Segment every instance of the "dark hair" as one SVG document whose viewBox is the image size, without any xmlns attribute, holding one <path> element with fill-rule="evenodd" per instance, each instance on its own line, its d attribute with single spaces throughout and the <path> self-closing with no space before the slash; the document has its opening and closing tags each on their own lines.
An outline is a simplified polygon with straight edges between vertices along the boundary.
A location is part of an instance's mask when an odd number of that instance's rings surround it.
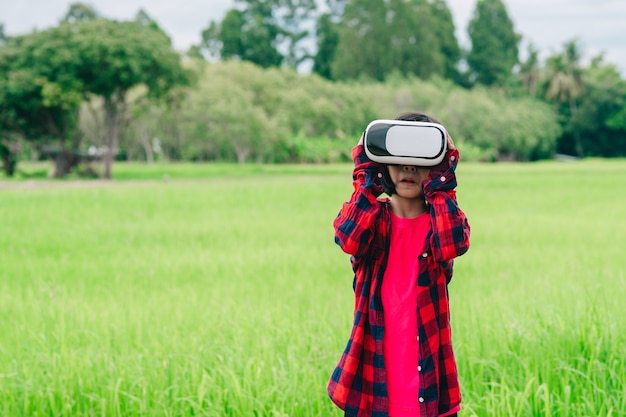
<svg viewBox="0 0 626 417">
<path fill-rule="evenodd" d="M 394 119 L 397 120 L 423 122 L 440 123 L 438 120 L 423 113 L 417 112 L 403 112 Z M 387 165 L 384 165 L 382 175 L 381 181 L 381 185 L 385 193 L 390 196 L 396 192 L 395 187 L 389 173 Z"/>
</svg>

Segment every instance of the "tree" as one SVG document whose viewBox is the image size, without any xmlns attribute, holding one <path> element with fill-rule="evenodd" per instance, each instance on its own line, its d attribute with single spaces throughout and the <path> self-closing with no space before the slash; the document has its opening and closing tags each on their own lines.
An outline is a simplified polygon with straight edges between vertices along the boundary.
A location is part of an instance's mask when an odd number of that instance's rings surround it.
<svg viewBox="0 0 626 417">
<path fill-rule="evenodd" d="M 267 16 L 253 10 L 249 11 L 243 11 L 231 8 L 226 14 L 220 25 L 212 21 L 207 29 L 202 32 L 202 45 L 212 56 L 224 59 L 238 59 L 252 62 L 262 67 L 279 66 L 283 59 L 277 48 L 277 40 L 280 30 L 276 25 L 266 22 Z"/>
<path fill-rule="evenodd" d="M 444 59 L 444 69 L 443 76 L 458 83 L 460 82 L 460 75 L 458 65 L 461 58 L 461 49 L 455 34 L 455 27 L 450 10 L 444 0 L 434 0 L 432 3 L 432 15 L 435 20 L 435 26 L 436 34 Z"/>
<path fill-rule="evenodd" d="M 9 129 L 4 122 L 7 118 L 0 114 L 0 162 L 6 175 L 10 177 L 14 175 L 17 165 L 18 160 L 17 155 L 21 148 L 19 138 L 20 137 Z M 2 98 L 2 88 L 0 85 L 0 101 Z M 3 112 L 3 106 L 0 105 L 0 112 Z"/>
<path fill-rule="evenodd" d="M 105 178 L 111 178 L 111 168 L 114 156 L 117 151 L 121 124 L 126 114 L 126 100 L 128 92 L 134 87 L 144 84 L 150 97 L 160 98 L 174 86 L 186 82 L 186 75 L 181 65 L 180 56 L 173 49 L 169 38 L 161 31 L 137 21 L 120 22 L 101 19 L 93 21 L 76 23 L 72 28 L 76 41 L 76 48 L 72 51 L 76 58 L 77 72 L 84 85 L 84 91 L 88 94 L 102 97 L 104 101 L 105 123 L 106 129 Z"/>
<path fill-rule="evenodd" d="M 336 79 L 353 79 L 361 77 L 367 77 L 377 80 L 383 80 L 388 71 L 389 55 L 389 26 L 386 20 L 387 8 L 383 0 L 353 0 L 346 5 L 342 19 L 339 34 L 339 40 L 334 60 L 331 66 L 331 71 Z"/>
<path fill-rule="evenodd" d="M 352 79 L 362 77 L 378 80 L 383 80 L 395 71 L 405 75 L 416 75 L 422 78 L 444 73 L 444 60 L 437 29 L 437 19 L 433 16 L 431 5 L 425 0 L 356 0 L 347 4 L 343 15 L 335 58 L 331 67 L 333 75 L 338 79 Z"/>
<path fill-rule="evenodd" d="M 99 13 L 93 7 L 93 6 L 78 2 L 70 4 L 68 11 L 63 18 L 61 22 L 70 23 L 75 23 L 81 21 L 87 21 L 94 20 L 100 17 Z"/>
<path fill-rule="evenodd" d="M 602 55 L 593 58 L 589 67 L 582 67 L 581 62 L 581 49 L 576 39 L 564 43 L 562 51 L 548 57 L 543 75 L 543 94 L 546 100 L 550 102 L 559 116 L 563 131 L 558 143 L 559 152 L 580 156 L 613 157 L 626 155 L 626 82 L 614 65 L 604 63 Z"/>
<path fill-rule="evenodd" d="M 392 59 L 393 64 L 391 71 L 397 70 L 406 75 L 415 75 L 421 78 L 426 79 L 434 75 L 444 76 L 445 57 L 442 52 L 438 20 L 433 14 L 433 6 L 426 0 L 396 0 L 389 2 L 390 8 L 388 13 L 392 14 L 391 22 L 392 28 L 390 48 L 393 55 L 400 58 L 396 61 Z"/>
<path fill-rule="evenodd" d="M 184 136 L 186 157 L 195 160 L 207 160 L 234 159 L 241 163 L 251 160 L 264 161 L 274 143 L 283 137 L 284 125 L 277 123 L 277 119 L 282 116 L 275 96 L 284 87 L 279 82 L 283 80 L 278 77 L 270 82 L 266 79 L 268 74 L 275 74 L 276 69 L 265 69 L 248 62 L 238 62 L 226 61 L 205 66 L 194 90 L 190 92 L 180 114 L 181 130 Z M 272 107 L 280 114 L 274 115 L 265 111 L 266 107 Z"/>
<path fill-rule="evenodd" d="M 306 60 L 310 59 L 311 55 L 304 41 L 312 35 L 310 29 L 314 23 L 313 15 L 317 8 L 315 0 L 276 0 L 276 4 L 273 8 L 272 12 L 273 18 L 280 29 L 278 40 L 278 47 L 286 52 L 283 53 L 284 58 L 283 63 L 289 67 L 296 68 Z M 249 4 L 255 4 L 259 0 L 244 0 Z"/>
<path fill-rule="evenodd" d="M 580 49 L 576 40 L 572 40 L 565 43 L 563 52 L 549 57 L 546 62 L 546 77 L 545 97 L 548 101 L 554 103 L 555 109 L 562 115 L 565 122 L 564 129 L 566 133 L 565 137 L 571 137 L 573 141 L 573 151 L 580 157 L 584 156 L 584 151 L 579 130 L 576 126 L 578 114 L 578 99 L 582 96 L 583 88 L 582 69 L 580 64 L 581 56 Z M 559 106 L 566 105 L 565 110 Z"/>
<path fill-rule="evenodd" d="M 158 24 L 144 9 L 140 9 L 135 16 L 135 21 L 144 27 L 148 27 L 152 29 L 160 31 L 167 36 Z"/>
<path fill-rule="evenodd" d="M 0 125 L 3 131 L 3 139 L 6 143 L 7 137 L 20 137 L 27 140 L 40 150 L 46 145 L 55 144 L 54 160 L 55 164 L 54 176 L 64 176 L 75 163 L 73 156 L 67 149 L 77 149 L 81 139 L 77 128 L 78 110 L 83 97 L 83 83 L 76 76 L 75 56 L 73 52 L 73 33 L 66 24 L 45 31 L 9 38 L 0 50 Z"/>
<path fill-rule="evenodd" d="M 328 11 L 320 15 L 317 20 L 315 33 L 317 46 L 315 55 L 313 58 L 313 66 L 312 71 L 327 79 L 334 79 L 331 68 L 334 60 L 339 40 L 339 28 L 346 4 L 348 0 L 326 0 L 326 6 Z"/>
<path fill-rule="evenodd" d="M 622 79 L 621 75 L 614 65 L 605 64 L 601 56 L 592 60 L 591 66 L 583 71 L 583 91 L 586 93 L 581 96 L 578 117 L 579 121 L 587 121 L 583 124 L 579 122 L 581 142 L 586 155 L 604 157 L 626 157 L 626 80 Z"/>
<path fill-rule="evenodd" d="M 316 32 L 317 44 L 317 52 L 313 60 L 313 66 L 312 71 L 327 79 L 333 79 L 331 68 L 331 65 L 334 59 L 339 39 L 339 31 L 338 26 L 332 19 L 332 15 L 329 13 L 325 13 L 318 19 Z"/>
<path fill-rule="evenodd" d="M 518 62 L 518 47 L 521 37 L 515 33 L 513 25 L 502 0 L 478 0 L 472 18 L 469 23 L 468 32 L 472 46 L 467 58 L 470 73 L 469 77 L 470 81 L 488 86 L 503 86 L 512 73 L 513 68 Z"/>
<path fill-rule="evenodd" d="M 304 41 L 310 34 L 307 27 L 312 25 L 312 16 L 316 9 L 315 0 L 236 0 L 237 7 L 229 10 L 219 24 L 213 21 L 209 25 L 202 33 L 201 47 L 207 51 L 211 57 L 227 59 L 239 59 L 252 62 L 263 67 L 278 66 L 282 64 L 295 68 L 305 60 L 310 58 L 310 54 L 305 46 Z"/>
<path fill-rule="evenodd" d="M 235 9 L 231 9 L 227 13 L 222 22 L 218 35 L 221 42 L 221 57 L 225 59 L 234 57 L 237 58 L 245 59 L 246 50 L 243 43 L 242 28 L 244 27 L 245 21 L 243 13 Z M 214 33 L 217 32 L 217 28 L 214 24 L 209 30 Z"/>
<path fill-rule="evenodd" d="M 14 174 L 17 163 L 16 153 L 18 149 L 14 143 L 9 138 L 10 135 L 5 127 L 3 127 L 3 121 L 7 118 L 0 115 L 0 160 L 2 163 L 2 167 L 8 177 Z M 0 49 L 4 44 L 6 37 L 4 30 L 4 24 L 0 23 Z M 0 100 L 3 93 L 2 87 L 4 85 L 0 83 Z M 3 110 L 2 106 L 0 104 L 0 112 Z"/>
<path fill-rule="evenodd" d="M 180 56 L 173 49 L 170 40 L 164 32 L 150 23 L 151 19 L 124 22 L 95 18 L 89 10 L 75 3 L 66 16 L 72 17 L 55 28 L 9 39 L 9 45 L 0 48 L 0 114 L 3 118 L 2 125 L 39 146 L 57 141 L 55 175 L 62 176 L 77 162 L 72 156 L 79 149 L 82 138 L 78 126 L 79 109 L 82 102 L 94 96 L 103 97 L 107 151 L 104 156 L 106 178 L 110 178 L 112 161 L 117 150 L 120 126 L 125 116 L 126 96 L 132 88 L 141 85 L 145 86 L 149 96 L 153 98 L 161 97 L 175 85 L 186 82 L 186 74 L 181 65 Z"/>
<path fill-rule="evenodd" d="M 535 97 L 540 75 L 540 71 L 538 54 L 538 50 L 532 43 L 528 45 L 527 52 L 528 56 L 526 60 L 520 64 L 519 76 L 524 90 L 528 95 L 534 98 Z"/>
<path fill-rule="evenodd" d="M 17 154 L 20 148 L 18 143 L 13 141 L 7 137 L 3 137 L 2 133 L 0 133 L 0 161 L 2 164 L 2 168 L 7 176 L 11 178 L 14 174 L 17 166 Z"/>
</svg>

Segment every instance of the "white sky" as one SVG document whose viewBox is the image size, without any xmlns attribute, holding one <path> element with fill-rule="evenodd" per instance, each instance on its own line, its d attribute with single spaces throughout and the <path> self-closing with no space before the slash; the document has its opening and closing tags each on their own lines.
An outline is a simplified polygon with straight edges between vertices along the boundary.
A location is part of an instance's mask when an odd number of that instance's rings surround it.
<svg viewBox="0 0 626 417">
<path fill-rule="evenodd" d="M 514 23 L 516 32 L 522 35 L 521 56 L 525 56 L 526 44 L 531 41 L 540 51 L 542 57 L 561 50 L 564 42 L 578 38 L 586 60 L 604 51 L 605 61 L 616 65 L 622 74 L 626 73 L 626 0 L 503 0 Z M 99 13 L 107 17 L 119 19 L 131 19 L 141 7 L 170 35 L 176 48 L 185 51 L 191 44 L 199 43 L 201 31 L 206 28 L 211 20 L 220 20 L 228 9 L 234 6 L 234 0 L 85 0 L 84 2 L 93 5 Z M 10 35 L 27 33 L 35 29 L 43 29 L 56 25 L 74 0 L 0 0 L 0 23 L 4 24 L 6 33 Z M 476 0 L 447 0 L 455 21 L 457 37 L 463 46 L 468 45 L 467 25 L 475 6 Z"/>
</svg>

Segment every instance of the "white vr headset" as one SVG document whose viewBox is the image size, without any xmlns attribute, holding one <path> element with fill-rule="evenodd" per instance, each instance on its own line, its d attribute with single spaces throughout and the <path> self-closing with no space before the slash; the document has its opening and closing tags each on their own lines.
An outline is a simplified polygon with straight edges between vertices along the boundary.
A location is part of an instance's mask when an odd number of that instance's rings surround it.
<svg viewBox="0 0 626 417">
<path fill-rule="evenodd" d="M 398 165 L 435 166 L 443 160 L 447 147 L 447 131 L 441 124 L 426 122 L 419 122 L 396 120 L 374 120 L 367 127 L 363 135 L 363 142 L 366 154 L 373 162 Z"/>
</svg>

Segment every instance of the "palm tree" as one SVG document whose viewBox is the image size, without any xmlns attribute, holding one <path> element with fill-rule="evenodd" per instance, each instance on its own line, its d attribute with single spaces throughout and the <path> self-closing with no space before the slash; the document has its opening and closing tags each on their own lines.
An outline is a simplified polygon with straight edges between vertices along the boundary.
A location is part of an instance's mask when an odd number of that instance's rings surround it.
<svg viewBox="0 0 626 417">
<path fill-rule="evenodd" d="M 547 79 L 548 82 L 545 97 L 549 101 L 553 102 L 556 108 L 561 104 L 568 104 L 570 112 L 569 119 L 570 127 L 577 115 L 577 100 L 581 97 L 583 90 L 582 69 L 580 65 L 581 56 L 580 49 L 576 40 L 572 40 L 565 43 L 563 53 L 555 55 L 549 58 L 546 63 Z M 580 157 L 584 156 L 584 152 L 578 129 L 574 127 L 571 129 L 574 139 L 574 145 L 577 153 Z"/>
<path fill-rule="evenodd" d="M 536 94 L 537 86 L 539 79 L 540 71 L 538 54 L 539 52 L 533 44 L 529 44 L 527 49 L 528 57 L 525 61 L 520 64 L 520 68 L 519 75 L 524 89 L 530 96 L 534 98 Z"/>
</svg>

